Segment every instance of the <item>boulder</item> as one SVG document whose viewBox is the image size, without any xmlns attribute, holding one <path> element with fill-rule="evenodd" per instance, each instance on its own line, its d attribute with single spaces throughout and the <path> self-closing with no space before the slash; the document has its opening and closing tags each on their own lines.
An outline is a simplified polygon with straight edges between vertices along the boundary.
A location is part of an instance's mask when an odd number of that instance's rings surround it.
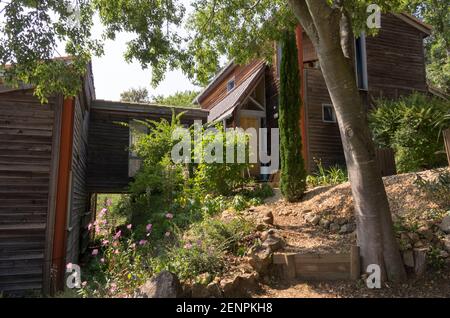
<svg viewBox="0 0 450 318">
<path fill-rule="evenodd" d="M 353 224 L 349 223 L 345 224 L 340 227 L 339 234 L 345 234 L 353 232 L 355 230 L 355 226 Z"/>
<path fill-rule="evenodd" d="M 249 292 L 255 290 L 258 286 L 258 275 L 254 273 L 248 274 L 240 274 L 236 276 L 231 278 L 227 278 L 221 281 L 220 286 L 223 292 L 223 296 L 228 298 L 245 297 L 247 296 Z"/>
<path fill-rule="evenodd" d="M 447 234 L 450 234 L 450 214 L 444 217 L 439 225 L 440 230 Z"/>
<path fill-rule="evenodd" d="M 337 232 L 341 229 L 340 228 L 339 224 L 335 223 L 331 223 L 329 228 L 331 232 Z"/>
<path fill-rule="evenodd" d="M 257 273 L 263 274 L 268 272 L 269 267 L 272 263 L 272 253 L 269 247 L 258 246 L 251 249 L 250 253 L 250 257 L 249 262 L 253 269 L 255 269 Z"/>
<path fill-rule="evenodd" d="M 270 212 L 265 213 L 263 218 L 263 222 L 266 224 L 271 225 L 273 225 L 274 221 L 274 218 L 272 212 L 268 211 Z"/>
<path fill-rule="evenodd" d="M 272 253 L 277 251 L 281 249 L 285 246 L 285 244 L 284 240 L 280 237 L 273 234 L 269 234 L 267 238 L 262 244 L 263 247 L 265 247 L 269 248 Z"/>
<path fill-rule="evenodd" d="M 414 255 L 413 251 L 409 250 L 404 252 L 403 253 L 403 261 L 405 266 L 412 268 L 414 268 Z"/>
<path fill-rule="evenodd" d="M 179 280 L 177 276 L 169 271 L 163 271 L 153 277 L 142 286 L 138 290 L 135 296 L 137 298 L 180 298 L 183 294 L 183 290 Z"/>
</svg>

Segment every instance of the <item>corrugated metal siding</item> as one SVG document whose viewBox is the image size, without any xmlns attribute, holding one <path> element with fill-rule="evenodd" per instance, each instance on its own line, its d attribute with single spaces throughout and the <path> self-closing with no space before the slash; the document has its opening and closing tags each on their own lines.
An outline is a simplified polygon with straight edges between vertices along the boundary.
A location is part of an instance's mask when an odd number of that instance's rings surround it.
<svg viewBox="0 0 450 318">
<path fill-rule="evenodd" d="M 25 90 L 0 94 L 0 291 L 41 289 L 43 285 L 45 242 L 52 150 L 52 138 L 54 127 L 56 100 L 50 99 L 49 104 L 41 105 L 31 92 Z"/>
</svg>

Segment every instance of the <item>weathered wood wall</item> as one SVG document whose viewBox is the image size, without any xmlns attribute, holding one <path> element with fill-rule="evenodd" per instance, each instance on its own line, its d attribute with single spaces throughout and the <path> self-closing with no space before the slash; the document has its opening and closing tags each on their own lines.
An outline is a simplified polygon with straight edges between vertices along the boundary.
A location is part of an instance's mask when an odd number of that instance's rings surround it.
<svg viewBox="0 0 450 318">
<path fill-rule="evenodd" d="M 308 128 L 307 135 L 308 140 L 309 166 L 310 171 L 316 170 L 316 163 L 314 159 L 320 160 L 325 167 L 336 164 L 345 165 L 345 160 L 338 124 L 334 123 L 323 122 L 322 117 L 322 104 L 332 104 L 324 79 L 320 70 L 312 68 L 306 68 L 304 73 L 305 83 L 305 96 L 306 114 L 307 118 L 306 123 Z"/>
<path fill-rule="evenodd" d="M 367 36 L 366 40 L 367 62 L 367 66 L 369 90 L 369 100 L 381 96 L 388 98 L 396 98 L 402 95 L 410 94 L 414 90 L 427 92 L 423 38 L 424 34 L 416 28 L 408 24 L 392 14 L 382 15 L 381 24 L 382 27 L 377 35 L 373 37 Z"/>
<path fill-rule="evenodd" d="M 170 121 L 172 114 L 172 108 L 176 113 L 185 112 L 181 119 L 182 124 L 190 125 L 196 120 L 200 120 L 204 123 L 207 117 L 207 112 L 200 109 L 174 108 L 159 106 L 152 106 L 137 104 L 115 102 L 101 101 L 97 100 L 93 104 L 90 115 L 89 126 L 88 163 L 88 175 L 87 179 L 88 191 L 92 193 L 122 193 L 127 191 L 128 184 L 131 180 L 128 175 L 128 170 L 129 154 L 128 150 L 129 144 L 129 129 L 119 124 L 121 122 L 129 122 L 135 119 L 144 119 L 159 120 L 163 118 Z"/>
<path fill-rule="evenodd" d="M 44 255 L 46 251 L 46 236 L 52 161 L 52 138 L 54 133 L 55 111 L 58 106 L 57 98 L 50 98 L 48 104 L 42 105 L 32 94 L 30 89 L 0 94 L 0 291 L 41 289 L 43 285 L 44 268 L 48 266 L 44 261 Z"/>
</svg>

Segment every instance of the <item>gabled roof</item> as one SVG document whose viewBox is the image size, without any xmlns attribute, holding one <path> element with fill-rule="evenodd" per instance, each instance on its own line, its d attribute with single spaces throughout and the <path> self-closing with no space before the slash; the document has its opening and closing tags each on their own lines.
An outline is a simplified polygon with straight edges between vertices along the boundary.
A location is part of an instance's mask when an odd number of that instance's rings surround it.
<svg viewBox="0 0 450 318">
<path fill-rule="evenodd" d="M 264 74 L 265 67 L 265 63 L 261 62 L 258 66 L 254 68 L 251 75 L 243 82 L 235 88 L 222 100 L 210 109 L 208 118 L 208 122 L 214 121 L 218 121 L 226 118 L 230 116 L 234 110 L 252 91 L 256 86 L 261 78 Z"/>
<path fill-rule="evenodd" d="M 431 35 L 432 30 L 432 26 L 428 24 L 425 23 L 419 19 L 412 15 L 407 13 L 399 13 L 394 15 L 397 17 L 408 24 L 414 27 L 426 35 Z"/>
<path fill-rule="evenodd" d="M 236 66 L 233 59 L 220 70 L 213 78 L 209 83 L 195 98 L 192 103 L 195 104 L 199 104 L 202 99 L 215 87 L 221 82 L 221 79 L 229 74 L 234 68 Z"/>
</svg>

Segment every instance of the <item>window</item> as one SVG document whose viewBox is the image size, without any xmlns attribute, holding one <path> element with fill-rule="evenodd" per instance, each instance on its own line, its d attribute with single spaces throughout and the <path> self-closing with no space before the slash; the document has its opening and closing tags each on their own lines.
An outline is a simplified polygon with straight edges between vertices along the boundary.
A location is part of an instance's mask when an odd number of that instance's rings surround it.
<svg viewBox="0 0 450 318">
<path fill-rule="evenodd" d="M 336 122 L 336 116 L 332 105 L 330 104 L 322 104 L 322 118 L 323 122 L 334 123 Z"/>
<path fill-rule="evenodd" d="M 227 92 L 229 92 L 234 89 L 235 85 L 235 79 L 233 78 L 234 79 L 229 80 L 227 84 Z"/>
<path fill-rule="evenodd" d="M 355 66 L 357 81 L 357 85 L 359 89 L 366 90 L 368 89 L 367 61 L 366 51 L 366 47 L 365 34 L 361 33 L 360 37 L 355 39 Z"/>
<path fill-rule="evenodd" d="M 277 54 L 276 58 L 277 66 L 276 65 L 277 78 L 280 78 L 281 59 L 282 57 L 282 49 L 281 42 L 278 42 L 277 45 Z"/>
<path fill-rule="evenodd" d="M 141 135 L 147 134 L 147 127 L 137 122 L 132 121 L 128 124 L 130 125 L 129 132 L 129 158 L 128 173 L 129 177 L 134 177 L 136 173 L 140 168 L 142 161 L 133 150 L 133 148 L 137 143 Z"/>
</svg>

